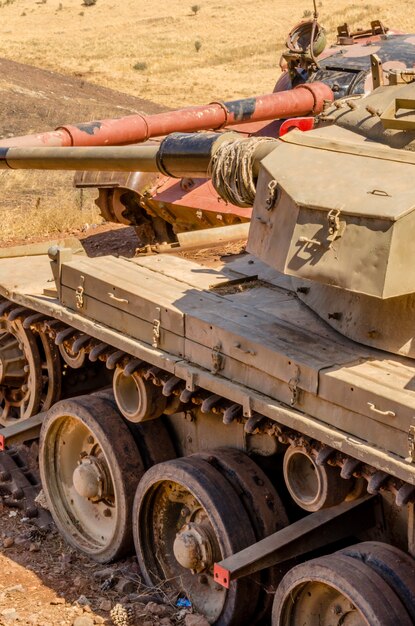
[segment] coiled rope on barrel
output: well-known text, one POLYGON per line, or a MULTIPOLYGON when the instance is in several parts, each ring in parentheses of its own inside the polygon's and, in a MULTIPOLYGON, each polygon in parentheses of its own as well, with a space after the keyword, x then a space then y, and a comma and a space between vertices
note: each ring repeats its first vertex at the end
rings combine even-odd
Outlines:
POLYGON ((256 152, 259 145, 265 142, 274 141, 275 139, 264 137, 253 137, 237 140, 232 140, 224 141, 217 149, 211 161, 209 168, 209 174, 212 180, 212 184, 222 199, 229 203, 242 207, 252 207, 255 199, 256 189, 255 180, 253 174, 253 166, 256 152))

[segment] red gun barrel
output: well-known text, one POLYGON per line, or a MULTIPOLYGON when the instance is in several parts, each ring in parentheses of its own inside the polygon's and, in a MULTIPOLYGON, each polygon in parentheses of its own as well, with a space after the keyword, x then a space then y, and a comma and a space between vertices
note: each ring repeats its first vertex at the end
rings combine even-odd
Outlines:
POLYGON ((263 121, 322 113, 325 101, 333 101, 334 97, 332 90, 324 83, 317 82, 300 85, 292 90, 279 92, 257 97, 242 99, 225 103, 215 102, 208 105, 191 107, 148 116, 139 114, 119 118, 62 126, 53 131, 0 140, 0 147, 26 147, 47 146, 52 147, 126 145, 145 141, 150 138, 166 135, 172 132, 192 132, 211 129, 216 130, 228 126, 256 121, 263 121))

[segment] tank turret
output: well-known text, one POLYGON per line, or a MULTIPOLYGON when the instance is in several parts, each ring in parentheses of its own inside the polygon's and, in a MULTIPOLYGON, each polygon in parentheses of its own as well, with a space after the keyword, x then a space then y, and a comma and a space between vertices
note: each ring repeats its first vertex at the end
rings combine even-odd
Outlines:
POLYGON ((411 357, 415 356, 412 322, 415 303, 415 277, 412 271, 414 249, 412 239, 415 223, 415 199, 411 183, 414 165, 415 129, 414 119, 415 87, 413 70, 392 71, 389 76, 390 84, 381 86, 366 98, 345 101, 328 110, 323 117, 328 126, 306 134, 292 133, 282 141, 283 171, 272 156, 263 162, 263 178, 258 187, 263 194, 267 180, 277 177, 281 186, 281 199, 273 215, 265 215, 271 222, 268 227, 262 223, 265 213, 257 196, 256 215, 250 233, 249 249, 274 267, 292 276, 300 298, 332 326, 345 335, 361 343, 411 357), (296 170, 302 172, 300 184, 293 166, 294 159, 296 170), (310 158, 315 166, 309 168, 310 158))

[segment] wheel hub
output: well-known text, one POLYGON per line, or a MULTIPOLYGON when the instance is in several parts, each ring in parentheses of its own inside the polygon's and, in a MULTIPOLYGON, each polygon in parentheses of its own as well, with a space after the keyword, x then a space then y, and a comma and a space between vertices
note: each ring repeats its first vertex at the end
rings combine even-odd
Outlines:
POLYGON ((75 489, 80 496, 92 500, 99 500, 105 498, 106 494, 106 476, 97 459, 93 456, 86 456, 81 459, 79 464, 75 469, 73 473, 73 484, 75 489))
POLYGON ((174 542, 173 549, 174 555, 179 564, 195 573, 199 573, 209 568, 213 565, 213 548, 209 530, 201 524, 189 523, 184 526, 177 534, 174 542))

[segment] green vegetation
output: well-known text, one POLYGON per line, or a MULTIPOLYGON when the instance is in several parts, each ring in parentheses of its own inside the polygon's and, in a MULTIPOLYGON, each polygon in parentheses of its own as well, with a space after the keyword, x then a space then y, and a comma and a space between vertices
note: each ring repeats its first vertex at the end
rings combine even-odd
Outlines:
POLYGON ((146 70, 148 66, 147 63, 143 62, 137 62, 133 65, 133 69, 137 70, 138 71, 142 71, 146 70))

